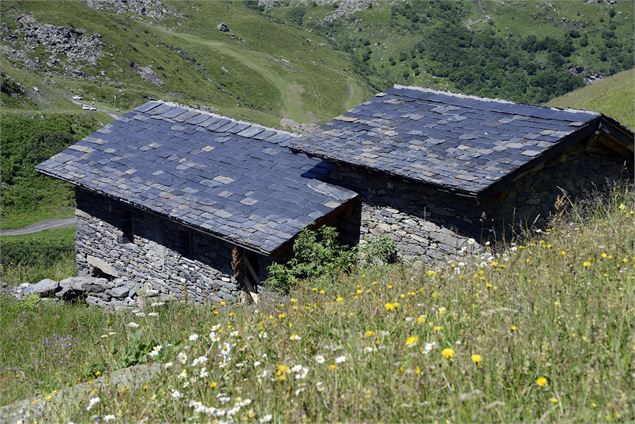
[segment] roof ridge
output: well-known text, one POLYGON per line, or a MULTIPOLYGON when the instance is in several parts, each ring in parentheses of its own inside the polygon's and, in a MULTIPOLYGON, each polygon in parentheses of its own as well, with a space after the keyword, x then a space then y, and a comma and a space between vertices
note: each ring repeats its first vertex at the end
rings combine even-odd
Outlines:
MULTIPOLYGON (((598 112, 580 109, 566 108, 562 108, 517 102, 504 99, 496 98, 483 97, 449 91, 437 90, 429 88, 416 86, 409 86, 396 84, 391 88, 402 89, 409 89, 424 92, 455 97, 476 100, 502 103, 507 104, 512 104, 531 107, 535 107, 540 109, 578 113, 584 113, 599 116, 602 114, 598 112)), ((385 94, 383 91, 378 94, 385 94)))
POLYGON ((284 130, 275 128, 252 122, 237 119, 216 113, 203 110, 191 106, 169 101, 161 100, 152 100, 137 107, 132 111, 136 111, 140 113, 145 113, 150 111, 161 105, 166 105, 185 109, 214 117, 228 120, 235 123, 248 125, 288 135, 292 137, 299 137, 302 135, 284 130), (152 102, 157 102, 157 105, 149 109, 141 110, 137 110, 152 102))

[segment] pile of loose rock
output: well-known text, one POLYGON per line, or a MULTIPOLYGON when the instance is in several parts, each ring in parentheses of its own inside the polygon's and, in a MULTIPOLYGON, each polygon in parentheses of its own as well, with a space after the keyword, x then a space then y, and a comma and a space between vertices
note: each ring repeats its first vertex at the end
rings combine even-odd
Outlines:
POLYGON ((112 280, 95 277, 81 276, 79 277, 70 277, 58 282, 50 279, 45 279, 35 284, 24 283, 15 289, 14 295, 19 298, 34 294, 44 298, 68 301, 84 301, 90 305, 112 308, 137 307, 142 306, 146 300, 157 301, 167 300, 159 296, 159 292, 139 283, 120 278, 112 280))
POLYGON ((83 30, 48 24, 43 24, 39 22, 30 15, 23 15, 17 19, 17 32, 24 34, 25 42, 32 48, 42 46, 52 54, 51 60, 53 64, 59 61, 60 56, 64 55, 72 61, 85 63, 96 64, 98 58, 101 57, 101 51, 102 43, 100 34, 85 34, 83 30))

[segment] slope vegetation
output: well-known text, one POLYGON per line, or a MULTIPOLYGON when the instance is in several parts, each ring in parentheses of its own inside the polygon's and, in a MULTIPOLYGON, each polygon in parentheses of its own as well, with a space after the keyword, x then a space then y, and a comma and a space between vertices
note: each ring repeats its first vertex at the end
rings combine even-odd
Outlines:
POLYGON ((591 110, 603 113, 617 120, 631 130, 635 130, 635 70, 631 69, 617 74, 549 101, 547 105, 558 107, 567 107, 591 110))
POLYGON ((85 101, 125 110, 150 98, 160 98, 210 107, 222 113, 280 126, 280 119, 286 117, 298 122, 315 122, 328 119, 370 95, 370 91, 362 78, 355 76, 348 55, 333 50, 323 38, 294 27, 274 22, 237 2, 179 2, 165 6, 175 9, 174 15, 167 14, 159 19, 118 14, 109 9, 94 9, 79 1, 51 2, 8 2, 2 2, 2 33, 5 44, 1 61, 7 87, 2 96, 4 107, 61 110, 78 108, 69 101, 73 94, 82 95, 85 101), (229 33, 217 30, 218 23, 227 23, 229 33), (68 45, 56 38, 60 34, 73 41, 68 45), (15 82, 22 87, 16 93, 8 90, 15 82), (93 54, 86 57, 87 49, 93 54))

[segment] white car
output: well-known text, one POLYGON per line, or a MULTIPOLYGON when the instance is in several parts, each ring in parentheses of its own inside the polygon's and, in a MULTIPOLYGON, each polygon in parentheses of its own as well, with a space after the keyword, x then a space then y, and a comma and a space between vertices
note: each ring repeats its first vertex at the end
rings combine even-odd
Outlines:
POLYGON ((95 111, 97 110, 96 106, 92 105, 91 107, 90 105, 90 111, 95 111))
POLYGON ((73 100, 80 101, 84 98, 83 97, 78 95, 76 95, 72 97, 73 100))
POLYGON ((86 104, 82 104, 82 110, 90 110, 90 106, 86 104))

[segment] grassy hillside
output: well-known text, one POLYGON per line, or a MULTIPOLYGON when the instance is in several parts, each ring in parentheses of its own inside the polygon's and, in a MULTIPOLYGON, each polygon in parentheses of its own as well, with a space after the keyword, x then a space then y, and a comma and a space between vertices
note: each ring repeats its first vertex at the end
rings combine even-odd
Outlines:
POLYGON ((366 76, 378 86, 399 83, 446 88, 479 95, 500 97, 524 102, 539 103, 584 85, 584 78, 597 74, 607 75, 633 67, 633 8, 630 2, 607 3, 576 1, 465 1, 379 2, 338 19, 331 18, 340 11, 332 5, 317 6, 315 1, 305 6, 298 2, 285 3, 262 12, 286 22, 290 21, 324 35, 331 40, 333 46, 349 53, 358 71, 366 76))
POLYGON ((635 70, 631 70, 622 72, 585 87, 551 100, 547 105, 559 107, 567 107, 591 110, 603 113, 617 120, 624 125, 632 130, 635 130, 635 70))
POLYGON ((21 102, 5 94, 2 102, 11 108, 78 109, 69 100, 73 94, 83 95, 85 99, 118 109, 128 109, 150 98, 160 98, 207 106, 226 114, 279 126, 281 117, 287 117, 299 122, 314 122, 332 117, 371 94, 363 78, 356 77, 347 55, 333 50, 323 38, 294 27, 276 23, 237 2, 176 2, 165 7, 178 9, 178 18, 168 16, 160 20, 135 18, 108 10, 96 10, 79 1, 47 2, 22 2, 2 1, 2 24, 8 29, 2 33, 11 47, 39 60, 34 71, 18 59, 19 55, 3 54, 0 63, 7 74, 25 88, 21 102), (94 65, 58 55, 59 64, 47 64, 50 56, 43 44, 29 49, 24 31, 19 32, 19 17, 28 13, 41 24, 45 23, 67 28, 76 28, 88 35, 99 34, 102 54, 94 65), (141 67, 151 69, 161 82, 144 80, 139 71, 141 67), (221 21, 228 24, 231 32, 221 33, 216 27, 221 21), (76 77, 69 74, 70 68, 86 73, 85 77, 76 77))
POLYGON ((543 420, 553 422, 629 422, 635 420, 633 366, 635 358, 635 259, 632 248, 635 241, 635 214, 632 190, 614 192, 599 204, 573 207, 568 222, 559 222, 547 232, 489 258, 466 258, 463 263, 448 263, 422 269, 401 267, 358 270, 348 277, 342 276, 335 291, 308 283, 281 303, 251 307, 207 307, 155 306, 140 314, 121 313, 105 318, 102 310, 32 301, 19 303, 1 297, 0 354, 2 366, 1 404, 39 392, 39 402, 52 402, 58 420, 81 422, 93 415, 113 415, 124 421, 178 422, 189 416, 203 423, 212 417, 254 422, 271 415, 274 422, 321 421, 510 422, 543 420), (155 360, 167 364, 164 373, 138 389, 107 388, 71 402, 55 392, 61 386, 135 363, 155 360), (87 412, 88 398, 97 396, 101 401, 87 412), (148 355, 158 345, 156 356, 148 355))
POLYGON ((72 216, 74 209, 74 196, 70 186, 59 181, 38 174, 35 170, 35 165, 47 159, 111 120, 109 116, 98 113, 86 114, 74 113, 11 112, 0 115, 0 124, 2 140, 1 165, 2 190, 1 195, 2 208, 1 213, 0 228, 18 228, 45 219, 72 216))

